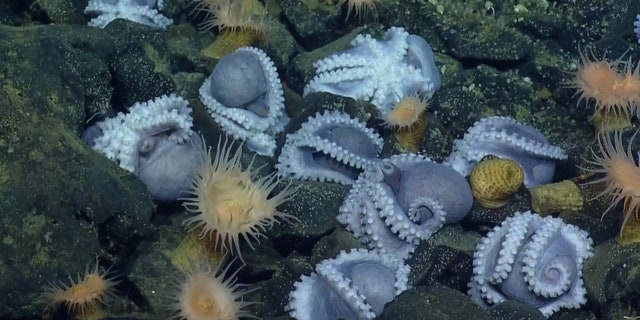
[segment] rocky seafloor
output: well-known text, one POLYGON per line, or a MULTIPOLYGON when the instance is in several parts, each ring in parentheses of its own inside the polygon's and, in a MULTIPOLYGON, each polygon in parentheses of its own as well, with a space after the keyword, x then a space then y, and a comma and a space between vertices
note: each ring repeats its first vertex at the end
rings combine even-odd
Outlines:
MULTIPOLYGON (((103 29, 86 26, 88 19, 83 13, 87 0, 37 0, 33 1, 5 1, 0 4, 0 235, 0 319, 63 318, 64 310, 52 311, 41 296, 51 282, 66 281, 67 275, 79 273, 96 257, 120 276, 117 295, 106 304, 107 319, 154 319, 167 317, 165 293, 172 287, 176 250, 187 232, 182 223, 187 215, 179 203, 158 205, 137 178, 85 145, 81 139, 83 130, 95 120, 111 116, 135 103, 175 91, 189 100, 196 128, 213 144, 220 132, 198 100, 198 87, 210 73, 215 61, 200 54, 216 37, 216 32, 200 32, 188 0, 166 1, 164 13, 174 21, 165 31, 118 19, 103 29)), ((566 150, 569 159, 558 164, 554 181, 580 176, 580 161, 595 145, 592 105, 579 104, 569 83, 579 63, 579 48, 613 60, 623 55, 639 62, 638 44, 633 32, 633 21, 640 8, 637 1, 383 1, 377 17, 348 18, 336 1, 307 1, 281 0, 267 2, 272 27, 262 48, 273 59, 285 88, 286 111, 292 122, 277 139, 280 148, 286 135, 316 112, 326 109, 341 109, 376 129, 385 138, 384 157, 400 152, 391 134, 370 111, 369 104, 320 93, 303 100, 302 89, 313 74, 313 62, 347 46, 349 41, 361 32, 381 35, 389 26, 399 26, 426 39, 434 50, 443 81, 427 110, 427 132, 419 151, 440 162, 450 153, 453 139, 460 138, 477 119, 493 115, 508 116, 539 129, 550 141, 566 150)), ((294 198, 281 209, 298 217, 300 223, 275 225, 257 245, 241 247, 246 265, 238 272, 238 282, 260 288, 244 296, 246 300, 260 302, 247 307, 249 313, 263 319, 290 319, 285 307, 294 282, 302 275, 311 273, 318 262, 334 257, 342 250, 365 247, 334 219, 350 186, 318 182, 293 182, 298 188, 294 198)), ((511 300, 484 311, 465 294, 472 271, 473 252, 480 238, 514 212, 530 210, 530 195, 523 187, 504 208, 489 210, 475 204, 470 214, 459 223, 446 226, 426 241, 422 241, 408 261, 410 288, 388 304, 377 319, 526 319, 545 318, 534 308, 511 300)), ((621 245, 616 242, 622 215, 619 207, 600 217, 609 203, 605 197, 587 201, 599 193, 598 184, 581 187, 586 201, 582 212, 559 214, 562 219, 589 232, 594 244, 594 255, 584 263, 583 274, 588 301, 581 309, 557 311, 551 319, 632 319, 640 316, 640 244, 621 245)), ((258 157, 256 161, 269 171, 278 158, 258 157)), ((245 150, 243 161, 249 164, 252 154, 245 150)))

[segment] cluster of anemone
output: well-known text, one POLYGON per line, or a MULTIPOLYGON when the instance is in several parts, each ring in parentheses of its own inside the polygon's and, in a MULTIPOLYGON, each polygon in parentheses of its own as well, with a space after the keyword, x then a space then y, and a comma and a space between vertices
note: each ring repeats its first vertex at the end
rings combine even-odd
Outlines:
MULTIPOLYGON (((183 199, 183 206, 194 215, 185 221, 200 237, 214 242, 213 247, 221 249, 224 254, 230 253, 240 255, 240 242, 243 238, 249 245, 263 235, 264 231, 279 220, 294 221, 295 217, 278 210, 278 206, 290 200, 295 190, 288 185, 279 192, 273 192, 280 181, 274 173, 258 178, 256 169, 252 168, 253 160, 245 170, 241 165, 242 144, 233 151, 233 142, 220 139, 213 155, 210 148, 203 150, 203 164, 193 179, 191 187, 187 190, 188 196, 183 199)), ((229 266, 221 272, 219 263, 214 269, 205 263, 191 264, 191 270, 184 270, 185 277, 178 282, 171 310, 175 313, 174 317, 180 319, 236 319, 249 316, 245 308, 252 303, 241 300, 243 295, 252 290, 242 290, 240 285, 235 283, 235 273, 226 277, 229 266)))
POLYGON ((622 202, 623 206, 623 217, 620 230, 621 234, 630 218, 638 219, 638 212, 640 208, 640 167, 634 159, 631 145, 637 132, 626 147, 623 143, 623 130, 630 126, 629 119, 632 115, 637 114, 637 109, 640 104, 640 64, 633 64, 631 59, 625 60, 619 58, 613 61, 600 60, 580 52, 581 64, 572 83, 579 97, 578 102, 591 100, 595 101, 596 113, 594 120, 600 115, 603 122, 597 135, 598 145, 596 150, 592 150, 590 159, 584 159, 587 167, 582 169, 590 175, 598 175, 598 178, 587 183, 603 183, 607 186, 595 198, 607 195, 611 196, 611 203, 604 212, 603 216, 622 202))
POLYGON ((636 112, 637 105, 640 103, 640 64, 634 65, 630 59, 625 61, 620 58, 613 61, 607 61, 603 59, 597 59, 592 54, 590 58, 586 53, 580 52, 581 62, 572 85, 577 89, 576 94, 580 96, 577 102, 595 100, 596 111, 618 114, 628 117, 636 112))
MULTIPOLYGON (((200 237, 213 242, 213 247, 220 249, 224 253, 239 254, 241 238, 250 243, 263 235, 264 231, 280 220, 295 220, 295 217, 276 209, 279 205, 291 199, 295 190, 288 185, 278 192, 273 192, 280 180, 273 174, 257 178, 257 170, 252 167, 253 162, 244 170, 241 164, 242 144, 233 149, 233 141, 220 139, 214 154, 205 146, 201 154, 203 158, 201 168, 194 177, 183 203, 188 212, 196 214, 184 222, 198 231, 200 237)), ((190 268, 183 268, 183 275, 176 282, 174 292, 168 295, 171 301, 169 309, 175 319, 235 319, 250 316, 245 307, 253 303, 242 300, 243 295, 251 291, 242 289, 243 285, 236 283, 236 272, 229 274, 230 263, 225 269, 221 269, 222 261, 212 266, 207 263, 205 257, 193 257, 197 263, 190 262, 190 268)), ((86 269, 85 273, 69 284, 53 284, 44 296, 54 308, 66 306, 68 314, 84 318, 90 314, 102 314, 102 303, 115 293, 114 287, 118 283, 109 271, 101 269, 96 261, 95 267, 86 269)))
MULTIPOLYGON (((230 263, 225 269, 221 268, 222 264, 217 264, 213 267, 204 262, 191 263, 191 268, 182 270, 182 276, 176 278, 173 291, 169 293, 168 297, 171 301, 167 309, 172 315, 171 319, 184 319, 193 320, 216 319, 232 320, 250 316, 246 309, 252 302, 242 301, 243 296, 254 289, 243 289, 243 285, 236 283, 236 272, 228 274, 230 263)), ((82 277, 80 273, 75 281, 69 275, 70 283, 64 283, 52 284, 44 294, 44 298, 52 308, 66 307, 68 315, 76 319, 96 319, 104 317, 106 314, 102 306, 109 299, 115 296, 118 276, 113 274, 109 269, 102 269, 96 259, 95 266, 91 268, 89 263, 82 277)))

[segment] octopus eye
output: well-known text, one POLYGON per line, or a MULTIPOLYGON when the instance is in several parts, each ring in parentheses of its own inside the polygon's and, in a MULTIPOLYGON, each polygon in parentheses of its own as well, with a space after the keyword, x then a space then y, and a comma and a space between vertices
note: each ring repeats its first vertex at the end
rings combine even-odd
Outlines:
POLYGON ((157 138, 152 136, 153 137, 148 137, 141 141, 138 148, 138 151, 143 154, 147 154, 154 150, 157 144, 157 138))

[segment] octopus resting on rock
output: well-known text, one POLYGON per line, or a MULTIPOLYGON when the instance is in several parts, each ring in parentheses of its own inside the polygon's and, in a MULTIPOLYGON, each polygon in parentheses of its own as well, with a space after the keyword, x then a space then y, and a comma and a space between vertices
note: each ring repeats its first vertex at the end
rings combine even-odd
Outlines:
POLYGON ((552 145, 540 131, 530 126, 522 124, 511 118, 499 116, 494 116, 481 119, 468 129, 463 138, 455 140, 453 150, 446 162, 454 169, 464 176, 469 175, 474 166, 486 155, 492 155, 516 161, 523 168, 525 179, 524 184, 529 188, 548 183, 553 179, 555 168, 555 161, 567 159, 567 155, 563 149, 552 145))
POLYGON ((402 28, 392 27, 387 30, 384 40, 374 40, 370 34, 357 36, 351 43, 352 48, 341 52, 335 53, 324 59, 315 62, 316 71, 317 75, 308 83, 304 90, 304 95, 314 92, 326 92, 337 95, 369 101, 376 106, 383 116, 391 110, 403 97, 416 94, 425 100, 431 98, 433 94, 441 85, 441 79, 432 49, 425 39, 417 35, 411 35, 402 28))
POLYGON ((383 139, 369 127, 344 113, 333 111, 326 111, 322 114, 318 113, 307 120, 298 131, 287 136, 276 166, 280 175, 284 176, 289 175, 302 180, 334 182, 345 184, 352 184, 365 166, 378 161, 377 156, 382 151, 383 139))
POLYGON ((137 175, 145 184, 156 200, 163 201, 175 201, 189 185, 192 173, 200 166, 201 162, 202 139, 191 130, 192 122, 191 110, 188 106, 188 100, 172 94, 163 96, 144 102, 134 104, 127 114, 118 113, 116 117, 104 120, 86 130, 83 138, 88 144, 124 169, 137 175))
POLYGON ((85 14, 97 16, 89 21, 88 25, 94 27, 105 28, 108 24, 117 19, 124 19, 156 28, 165 29, 172 24, 172 20, 162 15, 158 10, 163 10, 163 0, 132 0, 90 0, 87 6, 84 10, 85 14))
POLYGON ((355 183, 340 209, 337 219, 342 223, 358 238, 370 247, 402 259, 408 258, 420 240, 426 240, 446 223, 454 223, 462 219, 470 211, 473 204, 473 197, 468 183, 459 173, 445 165, 433 162, 428 158, 413 154, 399 154, 383 160, 380 163, 368 166, 355 183))
POLYGON ((578 308, 586 302, 586 293, 581 276, 583 262, 592 256, 592 242, 587 233, 575 226, 564 223, 561 219, 549 216, 543 217, 528 211, 523 213, 517 212, 486 235, 478 245, 474 254, 473 267, 474 275, 469 283, 469 294, 475 302, 484 307, 502 302, 508 299, 513 299, 537 308, 547 317, 561 308, 578 308))
POLYGON ((409 268, 403 261, 378 252, 359 249, 348 252, 342 251, 336 258, 325 260, 316 265, 316 272, 308 276, 303 275, 299 281, 295 283, 295 289, 290 293, 289 302, 286 308, 290 312, 290 316, 298 320, 327 320, 346 319, 357 320, 372 319, 382 312, 385 304, 391 301, 399 294, 407 289, 409 268))
POLYGON ((241 47, 231 54, 225 56, 218 61, 211 74, 205 81, 199 90, 200 98, 210 115, 222 128, 226 133, 241 141, 245 141, 248 149, 261 155, 273 156, 275 149, 275 134, 281 132, 288 121, 288 117, 284 113, 284 103, 283 90, 274 63, 262 50, 252 47, 241 47))

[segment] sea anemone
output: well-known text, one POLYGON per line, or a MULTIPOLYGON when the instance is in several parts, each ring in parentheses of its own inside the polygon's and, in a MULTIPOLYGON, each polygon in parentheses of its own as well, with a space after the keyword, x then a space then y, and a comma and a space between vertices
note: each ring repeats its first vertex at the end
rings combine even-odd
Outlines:
POLYGON ((280 219, 291 222, 296 217, 277 210, 278 206, 290 200, 295 191, 289 184, 276 194, 270 195, 280 181, 274 172, 261 178, 256 178, 256 170, 252 169, 253 159, 247 169, 243 170, 240 162, 242 153, 241 144, 232 155, 232 143, 226 140, 222 144, 222 137, 218 142, 215 155, 211 156, 211 148, 206 148, 202 153, 204 158, 202 166, 193 179, 190 187, 186 191, 189 195, 184 199, 183 206, 190 212, 197 214, 186 220, 184 224, 193 225, 192 229, 200 229, 200 237, 208 237, 215 242, 214 249, 220 246, 223 252, 235 251, 239 254, 239 242, 241 235, 251 246, 251 237, 257 241, 264 231, 280 219))
POLYGON ((400 130, 409 129, 420 120, 420 117, 424 117, 424 113, 428 104, 427 100, 420 97, 419 93, 414 93, 402 97, 395 107, 385 114, 384 117, 385 124, 388 126, 394 127, 400 130))
POLYGON ((204 21, 199 24, 199 28, 206 31, 217 27, 219 31, 226 31, 235 32, 239 30, 246 30, 254 32, 258 34, 264 34, 266 31, 267 11, 258 0, 194 0, 195 4, 193 12, 204 12, 205 16, 204 21))
POLYGON ((70 285, 62 282, 52 284, 45 294, 44 298, 53 306, 66 305, 69 314, 80 315, 83 319, 86 314, 92 314, 99 311, 95 309, 100 309, 105 300, 115 295, 115 286, 119 283, 116 280, 117 276, 110 275, 110 269, 100 269, 97 258, 95 265, 91 269, 91 263, 86 266, 84 274, 81 278, 79 273, 75 282, 69 274, 70 285))
POLYGON ((586 163, 594 167, 591 168, 583 168, 587 173, 598 174, 604 174, 604 176, 594 181, 588 182, 590 184, 603 182, 606 183, 606 188, 593 199, 608 194, 612 196, 611 202, 608 208, 604 211, 603 216, 610 210, 622 201, 624 205, 623 212, 624 217, 622 222, 621 231, 630 217, 634 215, 637 220, 640 207, 640 168, 633 158, 631 147, 631 143, 639 131, 634 134, 626 148, 623 145, 621 131, 614 131, 611 135, 598 135, 599 155, 596 151, 592 150, 592 159, 585 159, 586 163))
POLYGON ((216 264, 214 268, 206 263, 192 264, 191 270, 183 270, 184 276, 177 282, 175 291, 171 295, 170 309, 173 314, 172 319, 199 320, 211 319, 222 320, 232 320, 251 316, 244 308, 254 303, 242 301, 243 295, 254 290, 241 290, 242 284, 236 284, 236 272, 226 277, 230 264, 223 271, 220 264, 216 264))
POLYGON ((584 100, 594 99, 596 104, 596 110, 601 110, 608 113, 611 112, 629 117, 636 107, 636 105, 640 100, 640 79, 639 64, 634 68, 631 60, 624 61, 620 58, 610 62, 603 59, 599 60, 592 55, 590 57, 580 51, 581 62, 571 86, 577 89, 576 95, 579 95, 578 103, 584 100), (619 74, 619 70, 624 71, 619 74))
POLYGON ((343 6, 346 2, 347 10, 347 20, 353 10, 355 12, 354 16, 363 17, 363 14, 370 13, 373 17, 377 17, 377 7, 376 7, 380 0, 339 0, 338 6, 343 6))

